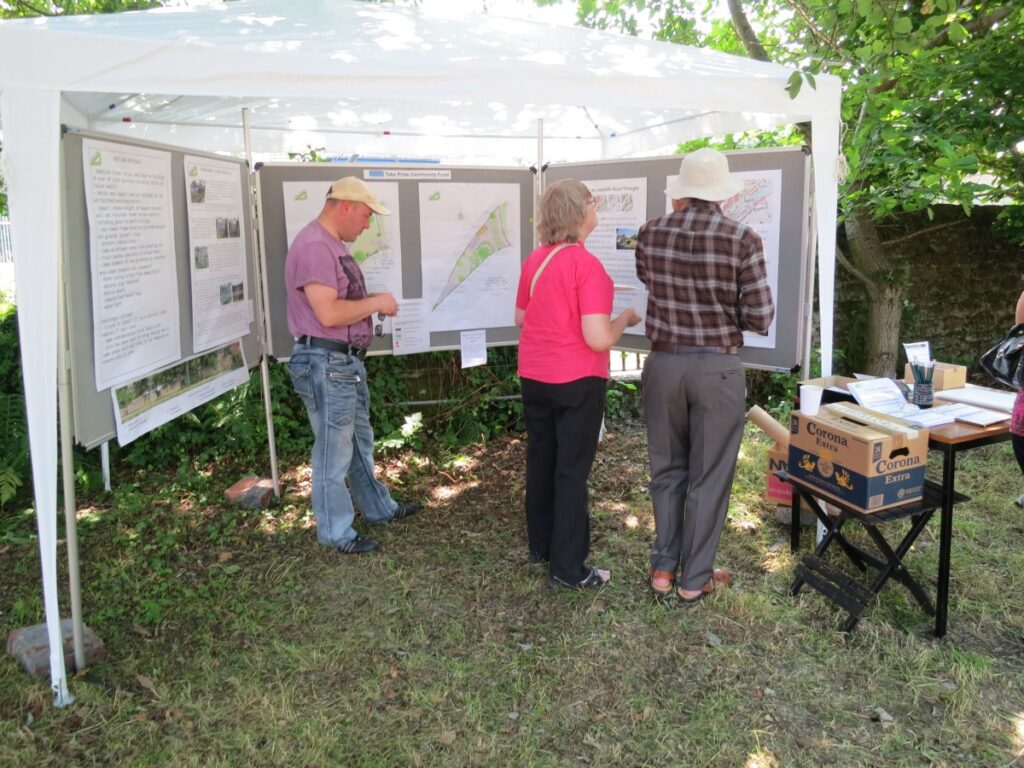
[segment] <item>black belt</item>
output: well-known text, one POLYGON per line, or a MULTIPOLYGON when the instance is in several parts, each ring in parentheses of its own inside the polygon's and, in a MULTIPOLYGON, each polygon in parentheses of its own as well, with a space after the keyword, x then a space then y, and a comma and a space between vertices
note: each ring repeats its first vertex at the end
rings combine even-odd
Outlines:
POLYGON ((297 343, 344 353, 364 360, 368 349, 355 346, 348 342, 303 335, 296 339, 297 343))
POLYGON ((712 353, 729 354, 737 354, 739 350, 739 346, 694 346, 682 345, 664 342, 652 342, 651 348, 652 352, 658 352, 672 354, 682 354, 708 352, 712 353))

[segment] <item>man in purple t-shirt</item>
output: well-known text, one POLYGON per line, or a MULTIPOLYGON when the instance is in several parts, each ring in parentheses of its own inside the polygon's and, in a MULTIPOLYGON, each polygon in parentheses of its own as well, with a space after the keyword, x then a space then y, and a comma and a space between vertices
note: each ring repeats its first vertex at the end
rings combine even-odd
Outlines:
POLYGON ((369 395, 364 359, 372 337, 372 315, 395 316, 398 302, 391 293, 367 293, 362 272, 346 246, 368 228, 372 214, 389 215, 390 211, 379 203, 369 187, 357 177, 348 176, 332 184, 319 216, 298 233, 285 258, 288 327, 296 341, 288 366, 294 388, 305 403, 315 438, 312 454, 312 503, 319 541, 349 555, 367 552, 377 547, 377 541, 360 536, 353 527, 355 516, 354 500, 367 524, 380 524, 410 516, 418 510, 417 504, 393 500, 387 488, 374 476, 373 435, 369 419, 369 395))

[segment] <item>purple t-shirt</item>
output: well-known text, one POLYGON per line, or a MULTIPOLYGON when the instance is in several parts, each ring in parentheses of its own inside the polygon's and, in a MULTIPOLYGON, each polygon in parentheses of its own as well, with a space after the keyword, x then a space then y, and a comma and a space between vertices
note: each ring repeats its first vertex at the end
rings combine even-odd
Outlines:
POLYGON ((285 264, 285 277, 287 296, 287 314, 290 333, 296 337, 306 335, 349 342, 360 348, 368 347, 372 338, 372 320, 368 317, 349 326, 331 327, 322 325, 316 317, 303 289, 307 284, 315 283, 337 288, 339 298, 346 300, 358 300, 367 296, 363 274, 344 243, 333 237, 318 221, 314 220, 299 232, 288 251, 285 264))

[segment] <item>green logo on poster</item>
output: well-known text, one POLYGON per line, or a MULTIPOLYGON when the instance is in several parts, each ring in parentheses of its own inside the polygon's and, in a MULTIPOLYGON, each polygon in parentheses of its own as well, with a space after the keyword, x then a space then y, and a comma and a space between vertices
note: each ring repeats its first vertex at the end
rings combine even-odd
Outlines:
POLYGON ((100 151, 96 151, 90 160, 90 165, 95 166, 102 165, 102 155, 100 151))
POLYGON ((302 191, 297 194, 296 194, 294 199, 298 201, 301 200, 305 200, 309 197, 306 191, 302 191))
POLYGON ((198 171, 197 167, 193 165, 190 169, 189 172, 189 176, 196 176, 198 175, 198 171))
POLYGON ((431 195, 430 194, 429 200, 432 201, 436 201, 441 199, 441 197, 440 192, 436 192, 431 195))

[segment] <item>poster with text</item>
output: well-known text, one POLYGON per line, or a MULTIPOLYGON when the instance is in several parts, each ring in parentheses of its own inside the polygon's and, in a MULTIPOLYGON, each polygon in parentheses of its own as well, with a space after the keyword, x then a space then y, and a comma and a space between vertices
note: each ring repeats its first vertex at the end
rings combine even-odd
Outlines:
MULTIPOLYGON (((398 182, 368 182, 367 184, 380 203, 391 211, 389 216, 373 215, 369 227, 352 243, 348 244, 350 252, 362 271, 368 293, 390 292, 401 302, 402 296, 402 272, 400 226, 399 187, 398 182)), ((289 247, 298 233, 318 216, 323 207, 330 183, 320 182, 283 182, 282 187, 284 202, 285 228, 289 247)), ((386 318, 382 333, 391 333, 391 318, 386 318)))
POLYGON ((179 300, 174 248, 171 182, 171 156, 168 152, 83 139, 84 186, 88 218, 93 319, 95 379, 97 391, 130 381, 180 358, 179 300))
MULTIPOLYGON (((762 170, 764 171, 732 172, 730 176, 744 181, 743 191, 721 203, 723 214, 752 228, 762 237, 769 286, 774 300, 778 302, 779 257, 781 222, 781 192, 782 170, 762 170)), ((778 311, 766 336, 743 332, 743 346, 774 349, 778 311)), ((666 200, 666 212, 671 211, 671 200, 666 200)), ((678 178, 674 175, 666 178, 666 184, 678 178)))
POLYGON ((249 381, 249 375, 240 340, 217 349, 207 351, 147 376, 111 390, 118 441, 122 446, 187 412, 249 381))
MULTIPOLYGON (((614 318, 627 308, 633 308, 641 317, 645 316, 647 304, 646 288, 636 275, 635 253, 638 230, 646 221, 646 197, 647 179, 641 178, 608 180, 588 180, 584 182, 596 203, 598 224, 585 242, 586 248, 601 261, 615 285, 612 316, 614 318)), ((626 334, 644 335, 644 323, 625 329, 626 334)))
POLYGON ((187 155, 183 157, 187 202, 192 305, 193 351, 199 352, 248 335, 251 314, 245 262, 247 238, 238 164, 187 155))
POLYGON ((429 308, 430 332, 508 327, 513 316, 521 263, 520 220, 520 187, 516 184, 484 183, 420 183, 419 191, 423 286, 423 296, 429 308))

